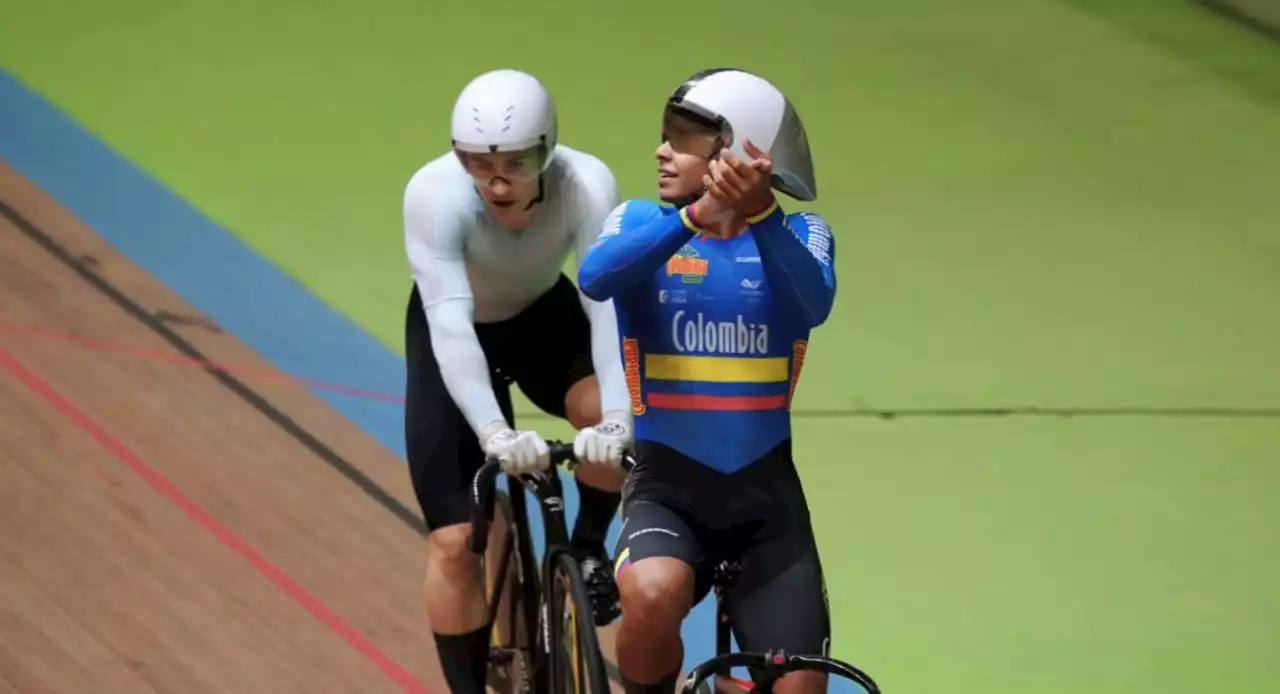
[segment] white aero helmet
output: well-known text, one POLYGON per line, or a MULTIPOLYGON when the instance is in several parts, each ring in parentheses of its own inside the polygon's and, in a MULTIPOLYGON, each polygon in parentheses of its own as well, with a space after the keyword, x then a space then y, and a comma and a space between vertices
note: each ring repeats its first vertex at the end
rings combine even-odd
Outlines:
POLYGON ((520 152, 540 146, 541 154, 537 169, 544 170, 549 164, 557 142, 557 117, 553 101, 543 85, 532 75, 513 69, 500 69, 481 74, 470 81, 459 94, 452 111, 452 143, 455 151, 473 153, 520 152))
POLYGON ((727 140, 727 148, 737 156, 750 160, 742 144, 747 140, 771 155, 774 188, 798 200, 813 201, 818 196, 811 152, 803 125, 793 106, 780 90, 761 77, 736 69, 720 68, 703 71, 690 77, 673 92, 668 101, 668 107, 686 111, 709 121, 720 129, 727 140))

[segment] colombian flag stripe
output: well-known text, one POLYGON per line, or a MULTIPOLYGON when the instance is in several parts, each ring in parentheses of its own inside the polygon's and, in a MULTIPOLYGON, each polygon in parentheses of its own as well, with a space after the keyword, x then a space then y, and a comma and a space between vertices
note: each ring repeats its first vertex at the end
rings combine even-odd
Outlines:
POLYGON ((651 392, 647 397, 647 405, 652 408, 663 409, 716 411, 759 411, 787 408, 787 395, 745 396, 687 395, 651 392))
POLYGON ((615 561, 614 573, 616 581, 622 570, 630 564, 630 551, 629 547, 624 548, 615 561))
POLYGON ((703 234, 707 232, 699 225, 687 206, 679 209, 679 216, 684 226, 689 230, 697 234, 703 234))
POLYGON ((753 357, 684 356, 651 354, 645 356, 645 377, 649 379, 673 381, 695 381, 725 383, 769 383, 788 382, 790 375, 787 357, 753 357))
POLYGON ((780 207, 776 198, 766 209, 756 214, 747 217, 746 221, 750 224, 755 224, 760 222, 767 218, 780 207))

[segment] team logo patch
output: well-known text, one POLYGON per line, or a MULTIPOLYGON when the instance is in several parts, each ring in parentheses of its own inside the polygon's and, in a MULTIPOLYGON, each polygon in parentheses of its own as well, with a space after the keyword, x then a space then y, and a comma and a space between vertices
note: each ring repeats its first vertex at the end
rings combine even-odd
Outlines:
POLYGON ((608 436, 620 437, 626 434, 627 430, 626 426, 616 422, 606 421, 595 426, 594 429, 601 434, 608 436))
POLYGON ((625 377, 631 401, 631 407, 633 415, 641 417, 647 410, 642 398, 640 372, 640 352, 636 338, 624 338, 622 342, 625 377))
POLYGON ((685 245, 667 261, 666 268, 667 277, 678 276, 684 284, 700 284, 708 274, 709 261, 700 257, 697 251, 690 245, 685 245))

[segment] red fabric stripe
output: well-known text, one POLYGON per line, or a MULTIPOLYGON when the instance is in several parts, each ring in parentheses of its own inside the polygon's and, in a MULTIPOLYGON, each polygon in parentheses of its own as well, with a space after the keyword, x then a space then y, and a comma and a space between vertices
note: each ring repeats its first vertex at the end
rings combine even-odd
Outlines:
POLYGON ((661 393, 650 393, 646 398, 648 406, 659 409, 703 410, 720 411, 751 411, 783 409, 787 406, 787 395, 753 396, 688 395, 661 393))

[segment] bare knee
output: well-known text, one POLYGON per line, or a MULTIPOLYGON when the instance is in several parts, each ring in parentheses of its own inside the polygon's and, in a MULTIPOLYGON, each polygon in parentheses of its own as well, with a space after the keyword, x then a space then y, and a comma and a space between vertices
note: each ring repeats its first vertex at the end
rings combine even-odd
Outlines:
POLYGON ((481 567, 480 558, 470 550, 467 545, 471 530, 470 524, 458 524, 440 528, 430 532, 428 536, 428 571, 436 573, 450 582, 479 581, 481 567))
POLYGON ((576 429, 582 429, 598 424, 603 417, 597 376, 593 375, 576 381, 569 389, 565 396, 565 408, 566 416, 572 426, 576 429))
POLYGON ((620 577, 618 582, 623 620, 649 630, 661 631, 677 629, 691 608, 694 590, 694 575, 691 567, 678 559, 667 557, 651 557, 631 563, 620 577))

